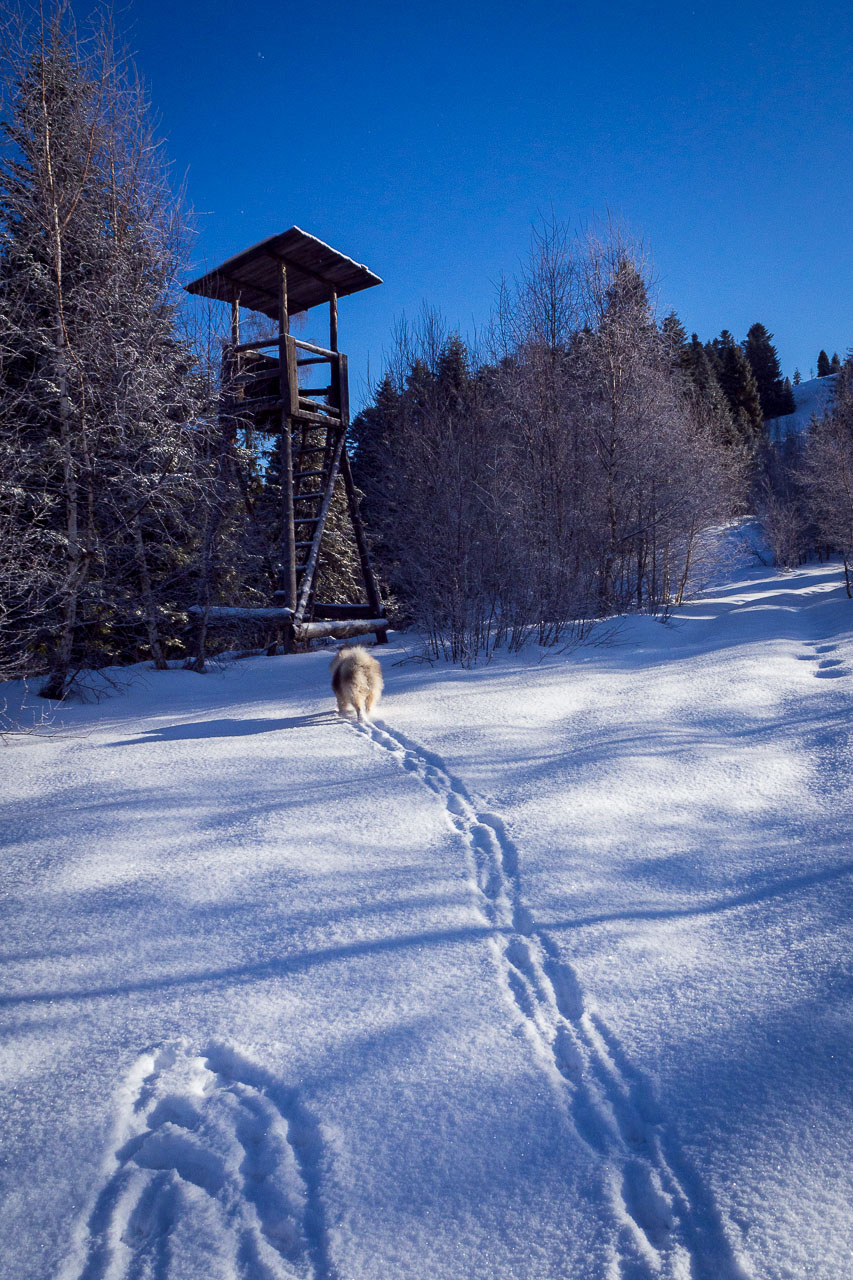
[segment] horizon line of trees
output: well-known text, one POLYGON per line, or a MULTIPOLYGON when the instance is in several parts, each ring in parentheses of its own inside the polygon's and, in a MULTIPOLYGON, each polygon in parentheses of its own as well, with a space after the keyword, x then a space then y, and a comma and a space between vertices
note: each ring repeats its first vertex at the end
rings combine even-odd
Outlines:
POLYGON ((433 652, 468 663, 502 643, 552 643, 578 633, 594 618, 634 607, 659 613, 682 601, 714 545, 713 527, 748 508, 761 514, 778 565, 809 555, 842 554, 848 591, 850 544, 844 496, 849 365, 833 360, 842 376, 833 409, 810 433, 795 463, 768 437, 767 421, 796 411, 790 380, 782 376, 771 332, 757 322, 740 343, 727 331, 706 344, 686 332, 675 312, 655 321, 643 255, 613 227, 574 240, 567 228, 554 223, 534 231, 529 261, 516 281, 502 286, 496 318, 477 351, 427 310, 416 328, 400 327, 388 368, 370 403, 353 423, 354 467, 380 566, 403 614, 425 624, 433 652))
POLYGON ((354 469, 380 564, 401 610, 425 626, 433 652, 469 664, 501 644, 517 647, 532 637, 544 645, 569 639, 598 618, 630 607, 661 611, 682 600, 698 563, 707 552, 705 533, 744 505, 750 461, 760 444, 760 409, 756 395, 755 418, 733 410, 716 373, 717 355, 687 335, 674 315, 658 324, 650 301, 648 268, 641 249, 611 225, 575 238, 567 228, 553 222, 534 231, 528 260, 516 280, 503 283, 490 329, 476 352, 429 312, 413 330, 401 326, 389 367, 370 404, 353 423, 354 469))

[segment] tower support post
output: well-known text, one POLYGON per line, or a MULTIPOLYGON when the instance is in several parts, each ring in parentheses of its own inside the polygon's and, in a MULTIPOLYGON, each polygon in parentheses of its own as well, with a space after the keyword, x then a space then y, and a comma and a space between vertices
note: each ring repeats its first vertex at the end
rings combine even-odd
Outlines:
POLYGON ((287 607, 295 611, 297 603, 297 586, 293 486, 292 425, 290 414, 293 392, 290 386, 289 363, 287 356, 287 337, 289 333, 289 324, 287 290, 287 267, 282 261, 279 266, 279 386, 281 402, 281 477, 282 499, 282 564, 287 607))

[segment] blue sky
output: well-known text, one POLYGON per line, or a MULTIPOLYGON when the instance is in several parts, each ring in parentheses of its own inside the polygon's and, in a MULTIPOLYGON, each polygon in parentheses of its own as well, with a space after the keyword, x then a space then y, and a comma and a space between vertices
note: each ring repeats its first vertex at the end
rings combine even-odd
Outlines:
POLYGON ((577 226, 608 211, 649 244, 655 266, 662 312, 675 307, 687 328, 708 339, 726 326, 741 338, 756 319, 773 331, 785 372, 809 374, 821 347, 842 353, 853 344, 851 297, 853 178, 853 5, 756 2, 735 4, 545 3, 534 9, 510 3, 341 3, 248 5, 215 0, 131 0, 118 14, 119 27, 148 83, 178 176, 184 175, 200 228, 195 248, 198 272, 268 235, 297 224, 370 267, 387 283, 341 304, 341 344, 350 354, 356 401, 363 395, 367 369, 378 375, 396 318, 429 302, 465 333, 485 322, 501 272, 512 274, 527 246, 531 224, 544 212, 577 226))

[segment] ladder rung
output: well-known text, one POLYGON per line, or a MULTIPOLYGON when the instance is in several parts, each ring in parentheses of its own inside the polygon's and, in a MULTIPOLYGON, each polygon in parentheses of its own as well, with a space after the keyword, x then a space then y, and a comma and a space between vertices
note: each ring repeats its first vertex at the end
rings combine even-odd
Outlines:
POLYGON ((313 517, 303 518, 297 517, 293 520, 295 524, 304 523, 302 524, 311 523, 319 523, 320 517, 313 517))
POLYGON ((309 493, 297 494, 294 495, 294 501, 301 500, 321 498, 325 495, 325 490, 309 493))
POLYGON ((336 406, 318 403, 306 396, 300 394, 298 398, 300 406, 305 408, 309 412, 316 414, 321 414, 328 418, 333 424, 340 420, 340 409, 336 406))
POLYGON ((277 397, 248 398, 238 401, 239 408, 243 410, 251 410, 255 412, 264 412, 289 407, 289 402, 277 397))
POLYGON ((326 447, 325 443, 324 445, 300 447, 301 448, 292 451, 292 457, 296 457, 300 456, 304 453, 310 453, 325 452, 326 447))
POLYGON ((324 469, 317 470, 295 473, 293 475, 293 480, 325 475, 324 469))
MULTIPOLYGON (((296 541, 294 545, 297 547, 308 547, 313 546, 313 539, 308 541, 296 541)), ((303 568, 307 567, 307 561, 305 566, 300 566, 303 568)))
POLYGON ((239 353, 253 350, 267 346, 280 346, 284 338, 280 335, 266 338, 256 339, 237 344, 229 349, 234 353, 239 353))

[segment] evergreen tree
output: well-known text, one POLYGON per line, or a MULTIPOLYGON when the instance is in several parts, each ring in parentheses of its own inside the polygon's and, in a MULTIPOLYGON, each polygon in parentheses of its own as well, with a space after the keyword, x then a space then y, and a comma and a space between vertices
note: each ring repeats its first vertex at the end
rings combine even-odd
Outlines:
POLYGON ((365 520, 372 530, 378 530, 382 513, 388 499, 388 472, 395 440, 402 427, 403 409, 402 398, 389 371, 374 392, 373 402, 365 407, 352 422, 349 435, 352 445, 352 469, 355 482, 363 494, 362 508, 365 520))
POLYGON ((684 348, 688 361, 688 373, 693 386, 702 401, 708 405, 717 424, 723 442, 729 445, 736 443, 736 432, 728 401, 720 384, 715 368, 716 361, 710 358, 706 346, 702 344, 696 333, 692 333, 690 342, 684 348))
POLYGON ((755 323, 751 327, 743 344, 744 351, 753 373, 759 395, 762 414, 765 419, 774 418, 793 411, 790 400, 785 394, 783 381, 777 352, 772 343, 773 336, 761 323, 755 323))
POLYGON ((763 433, 763 420, 759 395, 754 376, 743 349, 728 330, 723 330, 719 338, 714 340, 713 347, 719 366, 719 381, 727 399, 738 436, 748 450, 753 451, 758 445, 763 433))
POLYGON ((673 310, 663 320, 661 324, 661 334, 670 357, 672 367, 690 375, 692 367, 691 355, 688 347, 686 330, 673 310))
POLYGON ((842 366, 840 358, 837 352, 835 352, 832 357, 830 364, 830 373, 834 374, 841 372, 842 366))
POLYGON ((817 374, 818 378, 827 376, 832 372, 829 358, 825 350, 821 349, 818 356, 817 367, 817 374))
MULTIPOLYGON (((24 55, 10 77, 0 170, 0 349, 5 360, 0 395, 0 437, 14 443, 16 480, 26 497, 23 517, 50 551, 50 572, 40 618, 47 640, 48 697, 63 698, 75 667, 132 656, 140 642, 163 664, 162 609, 186 563, 198 509, 200 383, 192 356, 180 338, 177 312, 182 255, 180 219, 169 194, 145 99, 130 69, 117 60, 107 35, 78 43, 70 11, 63 7, 24 37, 24 55)), ((16 588, 0 581, 0 594, 16 588)))
POLYGON ((660 337, 654 320, 646 282, 634 262, 629 257, 622 257, 617 263, 606 296, 601 323, 601 330, 620 331, 627 327, 636 333, 637 338, 657 341, 660 337))
POLYGON ((790 379, 785 377, 783 384, 782 393, 780 400, 780 411, 778 416, 784 416, 796 412, 796 401, 794 396, 790 379))
POLYGON ((452 334, 442 349, 437 363, 435 379, 435 388, 436 392, 449 411, 457 411, 464 408, 466 397, 470 389, 471 380, 468 351, 459 334, 452 334))
POLYGON ((797 367, 794 372, 793 381, 793 386, 799 386, 802 380, 802 375, 797 367))

